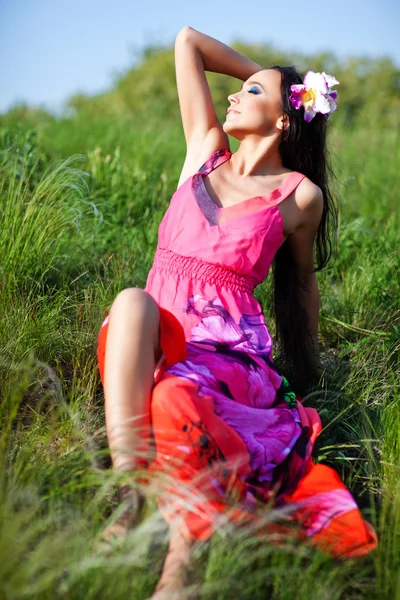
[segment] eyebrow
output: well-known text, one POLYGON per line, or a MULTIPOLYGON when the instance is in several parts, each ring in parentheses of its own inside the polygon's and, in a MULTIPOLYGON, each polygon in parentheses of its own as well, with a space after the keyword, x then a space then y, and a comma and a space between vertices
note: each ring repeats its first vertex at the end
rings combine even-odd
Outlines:
POLYGON ((245 83, 252 84, 256 84, 260 86, 265 92, 265 90, 261 83, 258 82, 253 80, 249 80, 251 81, 244 82, 241 87, 241 90, 243 90, 243 85, 244 87, 245 83))

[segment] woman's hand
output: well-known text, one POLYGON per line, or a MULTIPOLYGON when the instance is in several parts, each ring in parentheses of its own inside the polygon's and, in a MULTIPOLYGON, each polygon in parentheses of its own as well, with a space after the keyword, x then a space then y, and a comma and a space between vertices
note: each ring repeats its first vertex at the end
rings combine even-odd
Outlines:
POLYGON ((226 74, 244 81, 257 72, 264 69, 264 67, 256 63, 227 45, 189 26, 185 26, 180 31, 176 39, 189 41, 198 49, 206 71, 226 74))

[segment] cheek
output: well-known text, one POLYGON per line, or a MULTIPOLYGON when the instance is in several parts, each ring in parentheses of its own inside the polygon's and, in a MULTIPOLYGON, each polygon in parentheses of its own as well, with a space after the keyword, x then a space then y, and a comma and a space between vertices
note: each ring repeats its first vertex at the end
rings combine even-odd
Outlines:
POLYGON ((258 114, 262 116, 267 119, 275 118, 279 109, 276 104, 277 103, 266 101, 265 98, 263 102, 254 102, 254 111, 258 114))
POLYGON ((258 123, 264 126, 269 127, 272 123, 276 121, 276 117, 274 113, 274 108, 269 106, 265 106, 263 107, 258 107, 255 113, 255 117, 258 123))
POLYGON ((264 114, 264 121, 267 126, 275 126, 275 125, 277 121, 282 115, 282 111, 280 105, 278 106, 274 103, 270 103, 269 105, 265 107, 264 114))
POLYGON ((255 119, 259 122, 262 122, 268 120, 270 115, 270 107, 267 105, 259 103, 254 103, 252 107, 251 108, 251 113, 255 119))

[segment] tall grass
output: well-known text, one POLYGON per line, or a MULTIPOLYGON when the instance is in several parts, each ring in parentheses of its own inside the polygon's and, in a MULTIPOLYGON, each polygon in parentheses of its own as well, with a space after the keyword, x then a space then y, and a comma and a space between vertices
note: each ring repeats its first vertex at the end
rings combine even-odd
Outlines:
MULTIPOLYGON (((150 485, 147 513, 124 547, 104 557, 90 545, 107 520, 115 518, 118 475, 111 470, 105 435, 103 398, 96 365, 96 336, 103 317, 116 293, 128 285, 143 286, 156 244, 158 226, 176 185, 183 152, 178 132, 160 146, 153 142, 159 132, 131 133, 132 152, 128 148, 129 135, 124 131, 125 146, 109 148, 108 128, 100 129, 87 155, 56 157, 66 136, 67 124, 63 125, 59 139, 40 139, 33 130, 14 133, 4 128, 0 134, 0 256, 1 272, 0 345, 1 429, 0 454, 0 596, 8 599, 103 598, 148 598, 154 588, 167 547, 167 529, 156 507, 157 481, 150 485)), ((353 492, 365 517, 373 523, 379 534, 379 548, 364 559, 343 562, 332 560, 307 544, 289 543, 279 548, 249 528, 233 529, 221 520, 210 544, 196 547, 193 580, 201 583, 200 597, 212 599, 382 599, 400 599, 400 506, 399 287, 398 138, 393 132, 335 131, 337 190, 341 198, 339 252, 336 262, 319 277, 322 304, 320 324, 325 341, 324 352, 332 364, 330 373, 304 400, 319 410, 325 427, 315 448, 314 459, 333 465, 353 492)), ((272 328, 270 281, 255 290, 272 328)), ((84 133, 75 132, 75 146, 85 147, 84 133)))

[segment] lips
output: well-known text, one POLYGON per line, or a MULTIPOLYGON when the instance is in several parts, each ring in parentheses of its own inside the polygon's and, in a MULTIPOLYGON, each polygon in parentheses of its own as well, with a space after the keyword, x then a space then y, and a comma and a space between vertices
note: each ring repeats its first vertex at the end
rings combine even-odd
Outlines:
POLYGON ((236 114, 240 114, 239 112, 234 109, 230 108, 227 111, 228 114, 232 114, 230 113, 236 114))

